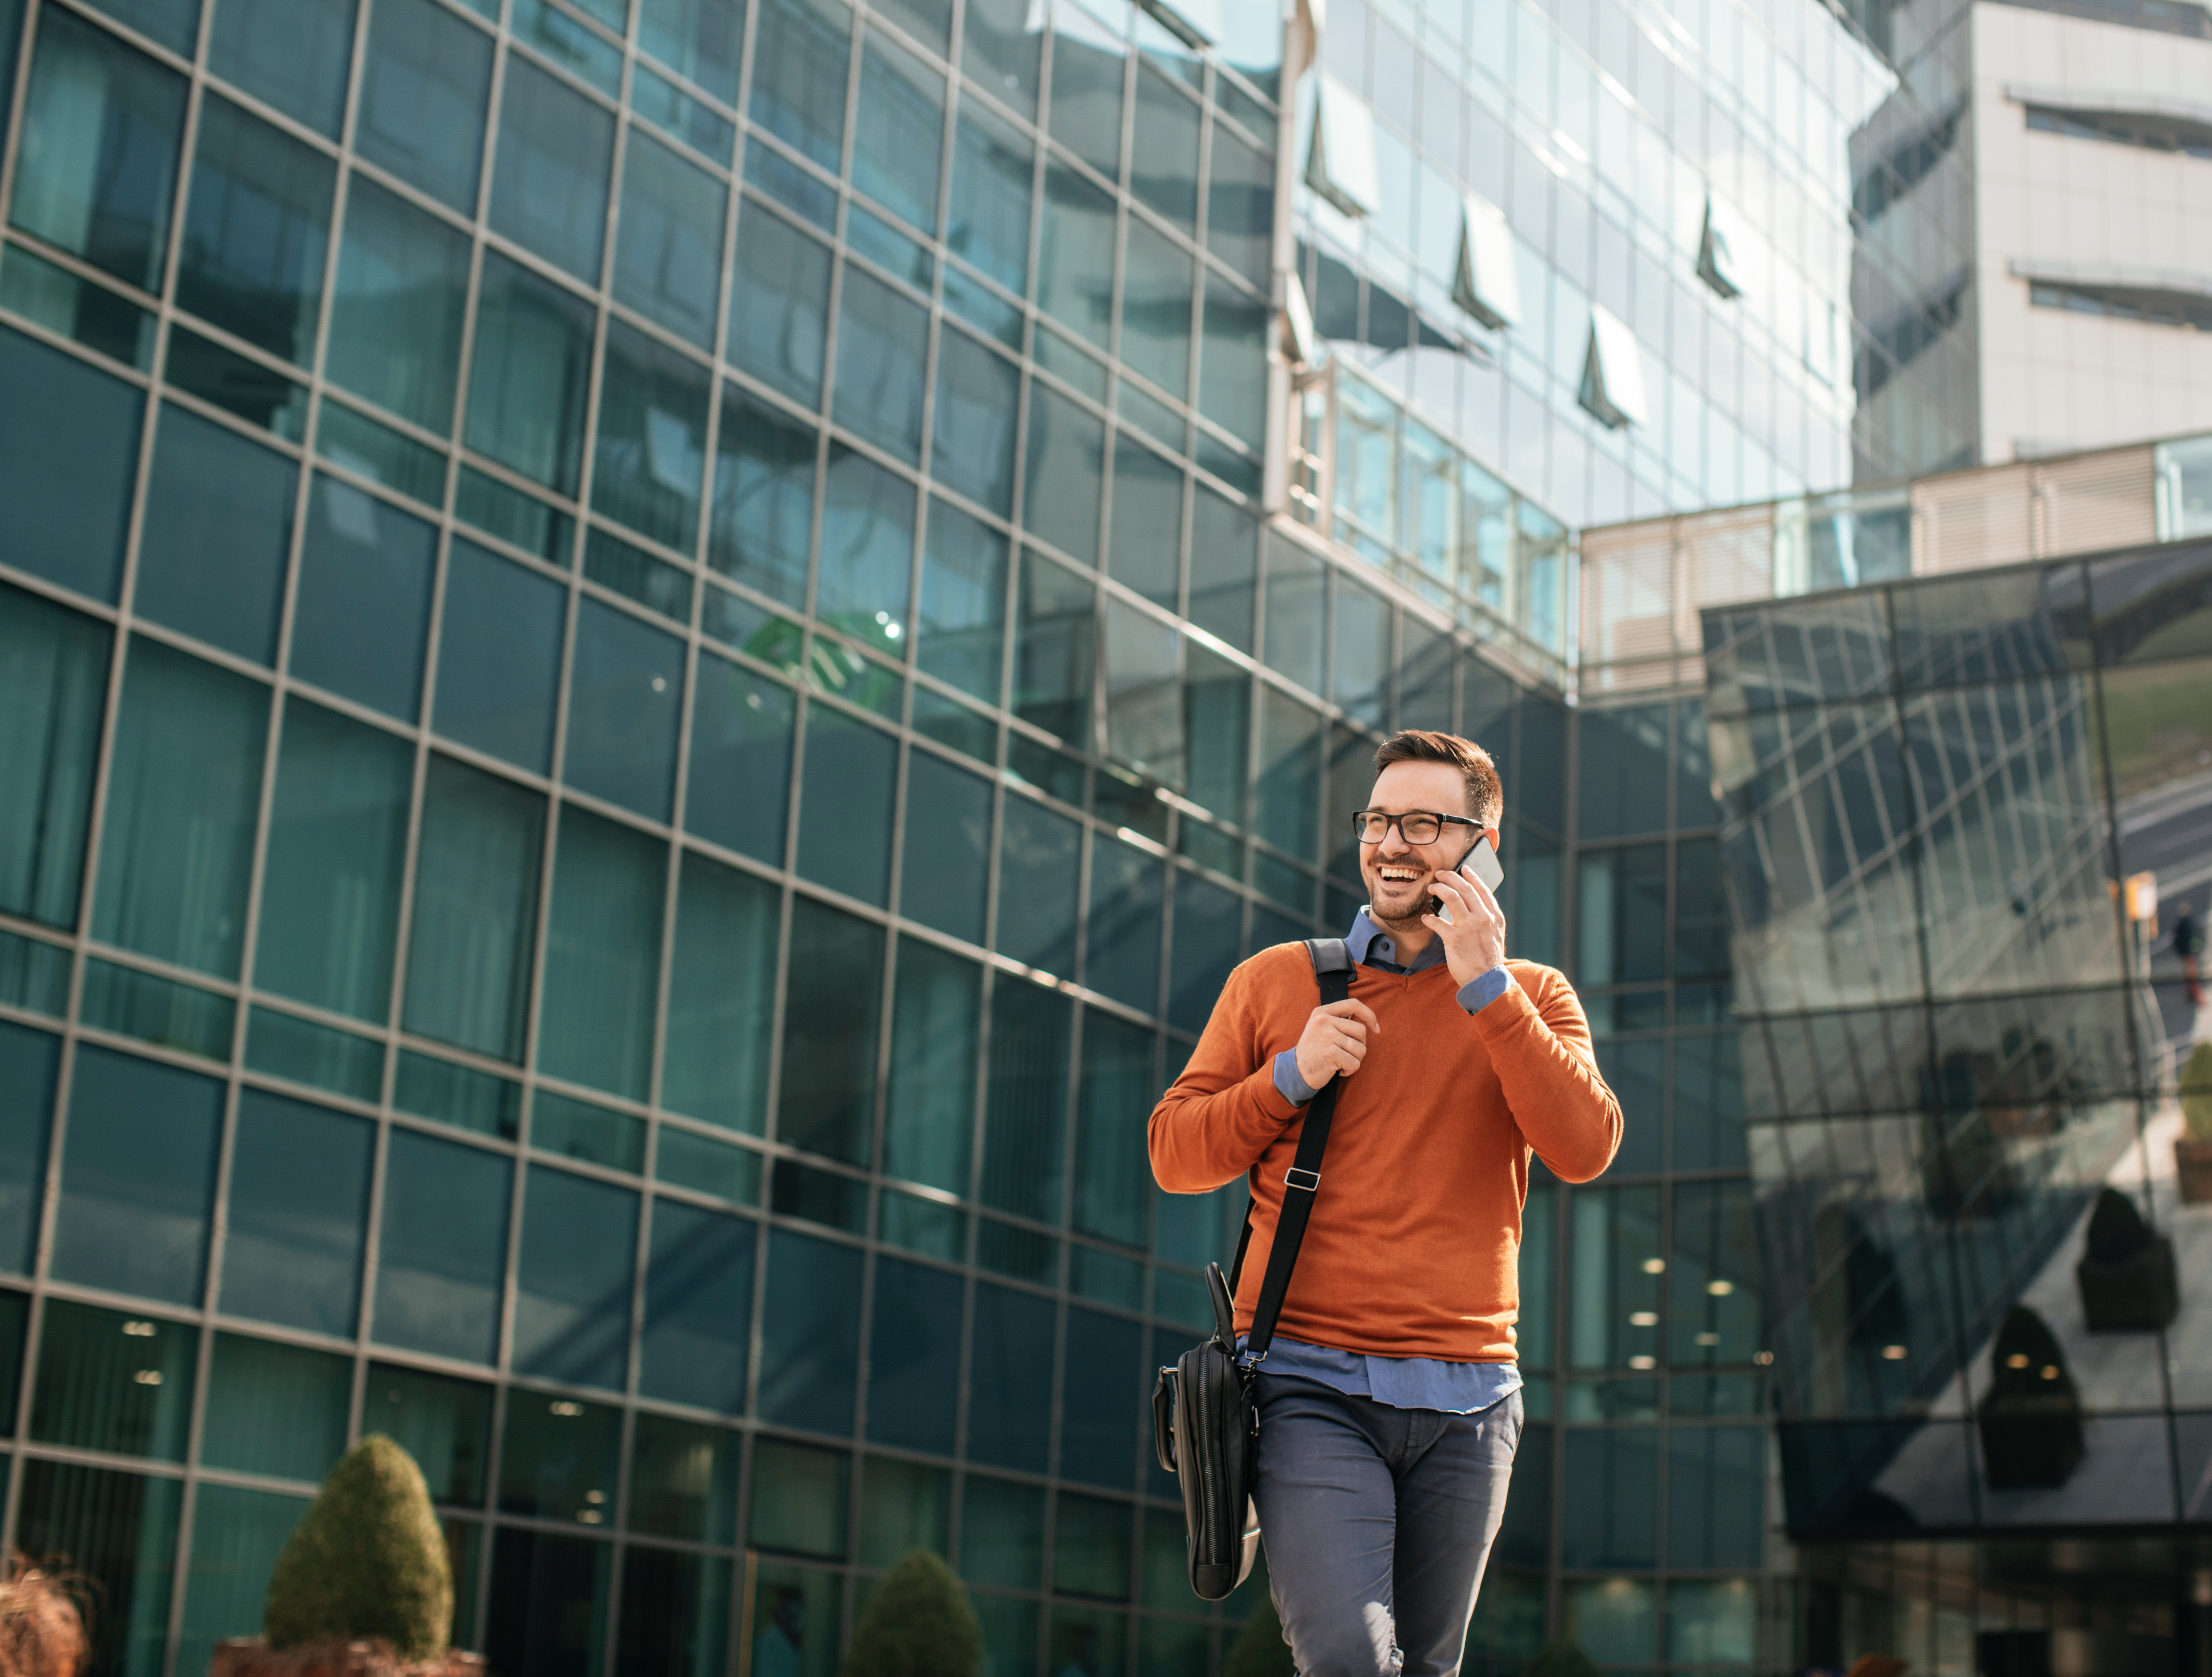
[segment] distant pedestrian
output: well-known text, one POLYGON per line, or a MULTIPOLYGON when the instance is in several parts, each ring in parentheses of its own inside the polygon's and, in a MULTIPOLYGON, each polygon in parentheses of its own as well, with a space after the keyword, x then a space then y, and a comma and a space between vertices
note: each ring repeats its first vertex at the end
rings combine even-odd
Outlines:
POLYGON ((2185 901, 2178 903, 2172 936, 2174 950, 2180 960, 2192 1006, 2202 1008, 2206 1000, 2201 980, 2199 960, 2204 946, 2205 931, 2195 914, 2191 902, 2185 901))

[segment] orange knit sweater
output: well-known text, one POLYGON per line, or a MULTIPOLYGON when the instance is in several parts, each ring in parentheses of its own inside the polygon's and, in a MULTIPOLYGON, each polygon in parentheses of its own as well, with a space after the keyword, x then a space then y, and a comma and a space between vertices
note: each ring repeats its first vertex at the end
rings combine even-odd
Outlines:
MULTIPOLYGON (((1383 1026, 1340 1096, 1313 1212, 1278 1328, 1285 1338, 1387 1357, 1499 1362, 1514 1359, 1522 1219, 1531 1150, 1560 1178, 1578 1183, 1597 1176, 1614 1157, 1623 1130, 1620 1105, 1595 1068, 1585 1015, 1563 975, 1530 962, 1508 962, 1514 985, 1472 1017, 1457 1006, 1457 987, 1444 963, 1403 975, 1359 965, 1350 993, 1372 1009, 1383 1026)), ((1237 1328, 1249 1330, 1304 1119, 1273 1085, 1273 1056, 1296 1043, 1320 996, 1304 946, 1290 943, 1260 951, 1231 973, 1188 1065, 1151 1115, 1148 1144, 1156 1179, 1168 1193, 1206 1193, 1258 1166, 1251 1236, 1237 1298, 1237 1328)))

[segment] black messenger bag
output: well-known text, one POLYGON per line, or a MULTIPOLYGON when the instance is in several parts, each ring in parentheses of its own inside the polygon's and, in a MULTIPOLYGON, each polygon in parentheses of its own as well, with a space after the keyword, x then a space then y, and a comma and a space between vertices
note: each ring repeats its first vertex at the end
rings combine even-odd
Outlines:
MULTIPOLYGON (((1231 1277, 1225 1279, 1218 1262, 1207 1265, 1206 1278, 1215 1322, 1213 1335, 1158 1371, 1153 1397, 1156 1448, 1162 1467, 1179 1478, 1186 1514, 1188 1573, 1194 1594, 1208 1601, 1225 1599, 1249 1574, 1256 1554, 1260 1533, 1250 1498, 1257 1461, 1258 1416, 1252 1390, 1254 1368, 1266 1358, 1321 1181, 1320 1172, 1342 1075, 1332 1078, 1308 1105, 1293 1165, 1285 1174, 1283 1204, 1249 1340, 1249 1367, 1238 1361, 1233 1317, 1234 1290, 1251 1233, 1249 1208, 1231 1277)), ((1341 939, 1306 940, 1324 1006, 1346 999, 1354 965, 1341 939)))

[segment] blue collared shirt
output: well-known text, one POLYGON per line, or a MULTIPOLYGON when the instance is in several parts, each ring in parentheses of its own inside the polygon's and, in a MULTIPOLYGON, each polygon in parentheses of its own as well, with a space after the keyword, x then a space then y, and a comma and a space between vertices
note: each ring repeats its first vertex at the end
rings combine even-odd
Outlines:
MULTIPOLYGON (((1308 1344, 1279 1335, 1272 1341, 1264 1365, 1268 1371, 1307 1378, 1352 1395, 1365 1396, 1389 1407, 1456 1413, 1480 1413, 1520 1388, 1522 1382, 1516 1362, 1455 1362, 1433 1358, 1384 1357, 1308 1344)), ((1435 938, 1408 966, 1395 963, 1396 944, 1376 926, 1363 906, 1345 940, 1353 961, 1393 974, 1416 973, 1444 962, 1443 939, 1435 938)), ((1458 1004, 1471 1015, 1499 998, 1514 981, 1502 964, 1459 988, 1458 1004)), ((1285 1049, 1273 1060, 1273 1080, 1279 1093, 1294 1105, 1304 1106, 1316 1094, 1297 1072, 1294 1049, 1285 1049)), ((1239 1350, 1246 1349, 1246 1339, 1240 1335, 1239 1350)))

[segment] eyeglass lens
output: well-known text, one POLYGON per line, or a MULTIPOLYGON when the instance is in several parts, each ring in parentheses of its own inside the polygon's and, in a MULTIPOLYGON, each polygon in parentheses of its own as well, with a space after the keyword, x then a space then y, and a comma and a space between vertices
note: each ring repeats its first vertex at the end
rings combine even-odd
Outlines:
POLYGON ((1361 811, 1354 816, 1355 834, 1363 842, 1381 843, 1395 821, 1407 844, 1420 845, 1434 842, 1441 833, 1442 821, 1433 814, 1415 811, 1395 817, 1377 812, 1361 811))

